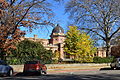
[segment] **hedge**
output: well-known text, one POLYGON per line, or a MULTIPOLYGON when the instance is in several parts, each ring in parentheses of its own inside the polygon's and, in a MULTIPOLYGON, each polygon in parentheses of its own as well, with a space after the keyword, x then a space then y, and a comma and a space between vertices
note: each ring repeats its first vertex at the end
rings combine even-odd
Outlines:
POLYGON ((102 57, 104 58, 98 57, 94 57, 93 59, 93 63, 111 63, 112 62, 114 57, 102 57))

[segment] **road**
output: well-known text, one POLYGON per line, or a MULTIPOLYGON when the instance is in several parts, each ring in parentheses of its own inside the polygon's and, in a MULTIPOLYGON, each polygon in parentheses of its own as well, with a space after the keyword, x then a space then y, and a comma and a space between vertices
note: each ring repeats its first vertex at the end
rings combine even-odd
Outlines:
POLYGON ((109 68, 105 68, 98 70, 99 69, 93 70, 80 70, 76 71, 78 70, 74 71, 75 70, 71 71, 56 72, 54 72, 56 73, 52 72, 46 75, 40 75, 42 76, 36 75, 24 75, 21 73, 19 73, 12 77, 0 77, 0 80, 120 80, 120 70, 112 70, 109 68))

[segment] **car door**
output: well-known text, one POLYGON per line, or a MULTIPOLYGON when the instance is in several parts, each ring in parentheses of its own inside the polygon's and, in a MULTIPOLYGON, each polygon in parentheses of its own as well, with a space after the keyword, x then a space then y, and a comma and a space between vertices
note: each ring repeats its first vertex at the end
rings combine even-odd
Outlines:
POLYGON ((8 64, 7 66, 6 62, 1 60, 0 63, 0 73, 7 73, 9 69, 8 64))

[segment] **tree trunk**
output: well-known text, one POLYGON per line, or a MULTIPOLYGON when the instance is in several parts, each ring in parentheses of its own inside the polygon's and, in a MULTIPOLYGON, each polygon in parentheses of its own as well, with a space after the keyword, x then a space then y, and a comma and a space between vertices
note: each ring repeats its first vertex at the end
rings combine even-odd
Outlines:
POLYGON ((110 56, 110 40, 106 40, 106 57, 110 56))
POLYGON ((106 49, 106 57, 110 56, 109 55, 109 46, 107 46, 106 49))

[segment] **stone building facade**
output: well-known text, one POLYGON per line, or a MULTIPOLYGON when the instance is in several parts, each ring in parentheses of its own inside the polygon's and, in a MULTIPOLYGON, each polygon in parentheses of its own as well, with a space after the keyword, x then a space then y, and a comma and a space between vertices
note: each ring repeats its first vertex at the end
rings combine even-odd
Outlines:
POLYGON ((106 48, 104 47, 99 47, 98 49, 97 47, 97 51, 94 55, 94 56, 101 57, 106 57, 106 48))
POLYGON ((65 57, 64 52, 64 50, 63 49, 65 37, 64 30, 61 26, 57 25, 52 31, 51 36, 50 34, 50 39, 42 39, 37 37, 39 36, 35 35, 33 36, 35 37, 27 37, 20 39, 22 40, 27 39, 32 41, 39 42, 48 50, 52 50, 52 51, 54 54, 56 50, 57 51, 60 53, 60 58, 64 60, 65 59, 64 55, 65 57))

